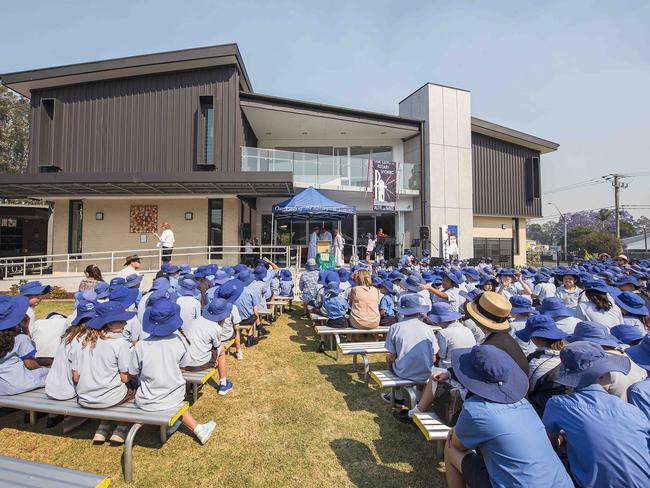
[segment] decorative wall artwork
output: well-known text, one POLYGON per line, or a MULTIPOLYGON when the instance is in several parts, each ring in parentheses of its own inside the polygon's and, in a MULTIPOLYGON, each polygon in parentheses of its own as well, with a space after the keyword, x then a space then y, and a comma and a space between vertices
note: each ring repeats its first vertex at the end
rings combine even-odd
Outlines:
POLYGON ((156 232, 158 227, 158 205, 132 205, 130 208, 130 233, 136 233, 143 234, 156 232))

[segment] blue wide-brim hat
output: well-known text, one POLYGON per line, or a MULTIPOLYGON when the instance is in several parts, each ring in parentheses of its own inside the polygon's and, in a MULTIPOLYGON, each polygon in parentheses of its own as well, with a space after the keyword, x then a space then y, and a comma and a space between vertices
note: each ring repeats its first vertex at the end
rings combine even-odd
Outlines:
POLYGON ((141 284, 143 277, 142 275, 135 273, 126 277, 126 286, 132 288, 137 288, 141 284))
POLYGON ((641 340, 643 337, 643 335, 637 326, 628 324, 622 324, 614 326, 610 329, 610 333, 620 341, 623 343, 628 345, 635 341, 641 340))
POLYGON ((388 278, 392 281, 397 279, 401 280, 405 279, 405 276, 397 270, 393 270, 389 273, 388 278))
POLYGON ((110 290, 109 291, 109 286, 107 283, 103 282, 98 282, 95 287, 94 290, 97 296, 97 299, 103 299, 108 297, 110 290))
POLYGON ((605 294, 609 293, 611 288, 606 283, 596 280, 591 281, 584 282, 584 287, 585 291, 593 291, 605 294))
POLYGON ((406 295, 401 298, 399 304, 395 309, 398 313, 407 316, 420 314, 428 312, 428 306, 421 304, 420 297, 417 295, 406 295))
POLYGON ((260 265, 258 265, 255 269, 253 273, 255 279, 261 281, 265 279, 267 275, 267 270, 264 266, 260 265))
POLYGON ((515 272, 515 270, 510 268, 502 268, 497 271, 497 276, 514 276, 515 272))
POLYGON ((179 273, 182 274, 192 274, 192 269, 189 264, 181 264, 179 267, 179 273))
POLYGON ((47 294, 51 291, 51 285, 44 285, 38 281, 31 281, 20 286, 19 290, 19 294, 23 296, 35 296, 47 294))
POLYGON ((71 320, 71 325, 76 326, 84 319, 91 319, 95 317, 96 313, 97 303, 90 301, 85 300, 81 300, 77 303, 76 310, 76 315, 72 321, 71 320))
POLYGON ((523 296, 519 295, 512 295, 509 300, 512 306, 511 313, 531 313, 536 314, 539 312, 533 306, 531 300, 523 296))
POLYGON ((411 275, 401 281, 402 287, 412 292, 416 293, 422 290, 421 286, 421 279, 415 275, 411 275))
POLYGON ((210 304, 203 310, 203 317, 209 320, 216 322, 220 322, 224 320, 229 317, 232 311, 233 305, 232 303, 222 298, 216 298, 210 302, 210 304))
POLYGON ((446 277, 451 281, 457 286, 464 282, 464 279, 463 274, 459 269, 453 268, 448 271, 444 273, 444 277, 446 277))
POLYGON ((372 285, 377 286, 377 287, 381 285, 383 281, 381 277, 379 275, 375 274, 374 273, 371 277, 371 279, 372 285))
POLYGON ((540 273, 536 275, 535 274, 534 280, 533 280, 535 284, 542 283, 547 283, 551 278, 550 276, 545 274, 540 273))
POLYGON ((17 326, 21 323, 25 316, 29 307, 29 299, 25 296, 20 295, 16 296, 0 295, 0 330, 5 330, 13 328, 17 326))
POLYGON ((163 337, 167 336, 173 333, 182 326, 182 320, 180 314, 180 306, 168 300, 160 300, 155 303, 145 311, 143 319, 143 330, 152 336, 163 337))
POLYGON ((226 300, 231 303, 234 303, 239 297, 242 293, 244 288, 244 284, 237 279, 231 279, 219 287, 217 291, 217 296, 226 300))
POLYGON ((293 279, 293 277, 291 271, 287 269, 282 269, 280 272, 280 277, 282 281, 292 281, 293 279))
POLYGON ((463 315, 456 311, 454 311, 450 304, 446 302, 436 302, 432 304, 431 309, 427 315, 430 320, 435 323, 453 322, 460 319, 463 315))
POLYGON ((108 295, 109 301, 118 302, 123 305, 125 309, 129 307, 134 304, 138 296, 138 288, 130 288, 124 285, 120 285, 112 288, 111 289, 108 295))
POLYGON ((308 259, 305 264, 305 267, 306 271, 313 271, 318 270, 319 266, 318 265, 314 259, 308 259))
POLYGON ((509 404, 515 403, 523 399, 528 391, 529 385, 528 378, 509 355, 497 347, 490 345, 478 345, 471 348, 460 348, 452 351, 452 368, 460 383, 469 391, 494 403, 509 404))
POLYGON ((470 276, 473 280, 477 281, 480 279, 480 275, 478 271, 474 268, 469 267, 463 269, 462 272, 465 275, 470 276))
POLYGON ((177 293, 182 296, 194 296, 192 297, 200 296, 200 292, 197 288, 198 283, 191 279, 182 279, 179 283, 176 289, 177 293))
POLYGON ((563 385, 575 388, 582 388, 595 383, 601 375, 614 371, 622 372, 627 375, 631 368, 630 359, 624 355, 612 354, 607 353, 600 345, 585 341, 578 341, 567 345, 561 349, 560 354, 561 365, 558 376, 555 381, 563 385))
POLYGON ((491 283, 494 288, 498 287, 498 282, 494 276, 490 275, 487 275, 482 278, 481 279, 478 286, 484 286, 489 283, 491 283))
POLYGON ((252 283, 255 279, 253 275, 248 268, 241 271, 237 274, 237 279, 245 286, 247 286, 252 283))
POLYGON ((574 316, 574 312, 565 305, 563 301, 559 298, 555 297, 547 297, 542 300, 541 305, 537 309, 538 312, 542 314, 547 315, 553 318, 560 317, 569 317, 574 316))
POLYGON ((96 330, 101 329, 107 324, 113 322, 125 322, 133 318, 137 314, 134 312, 127 312, 120 302, 108 302, 97 304, 96 309, 96 316, 85 323, 85 326, 96 330))
POLYGON ((216 285, 222 285, 227 281, 230 279, 226 271, 220 270, 218 271, 217 271, 214 277, 213 283, 216 285))
POLYGON ((169 288, 170 287, 170 283, 168 278, 164 277, 159 277, 154 280, 151 287, 151 290, 164 290, 169 288))
POLYGON ((581 341, 586 341, 603 346, 617 348, 621 346, 621 342, 612 335, 607 327, 596 322, 590 321, 583 321, 577 323, 573 333, 566 338, 569 343, 581 341))
POLYGON ((614 297, 616 304, 629 314, 640 316, 645 316, 649 314, 649 311, 645 301, 640 295, 632 292, 623 292, 614 297))
POLYGON ((388 294, 393 295, 397 293, 393 284, 389 279, 384 279, 381 284, 382 287, 386 289, 388 294))
POLYGON ((97 301, 98 297, 96 292, 91 290, 82 290, 84 291, 79 291, 74 293, 74 298, 76 302, 83 301, 89 301, 93 302, 97 301))
POLYGON ((474 301, 482 292, 483 294, 483 290, 479 288, 475 288, 468 292, 463 290, 459 291, 459 295, 466 299, 468 301, 474 301))
POLYGON ((629 347, 624 351, 633 361, 644 369, 650 371, 650 333, 645 335, 640 343, 634 346, 629 347))
POLYGON ((177 273, 181 270, 178 266, 167 263, 166 263, 162 265, 160 269, 163 273, 168 274, 173 274, 177 273))
POLYGON ((340 287, 340 283, 336 281, 332 281, 325 285, 326 294, 327 293, 334 293, 339 294, 341 291, 340 287))
POLYGON ((531 338, 535 337, 553 340, 565 339, 567 334, 558 328, 554 320, 549 315, 536 315, 528 318, 524 328, 515 332, 515 335, 524 342, 528 342, 531 338))
POLYGON ((613 285, 618 286, 628 285, 632 285, 636 288, 640 288, 640 286, 638 282, 638 278, 632 276, 626 275, 624 275, 617 279, 613 282, 613 285))
POLYGON ((117 286, 122 286, 126 285, 126 279, 122 277, 115 277, 110 280, 109 287, 113 288, 117 286))

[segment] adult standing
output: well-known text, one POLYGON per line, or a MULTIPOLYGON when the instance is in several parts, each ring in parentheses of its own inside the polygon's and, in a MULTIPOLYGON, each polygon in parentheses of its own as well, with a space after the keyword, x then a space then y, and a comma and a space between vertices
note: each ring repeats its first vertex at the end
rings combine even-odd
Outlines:
POLYGON ((366 259, 369 263, 371 259, 372 259, 376 244, 376 240, 371 233, 367 233, 366 235, 367 239, 366 252, 366 259))
POLYGON ((329 232, 326 228, 322 228, 319 237, 320 240, 326 240, 331 242, 333 239, 331 232, 329 232))
POLYGON ((350 309, 349 320, 352 327, 360 329, 373 329, 379 326, 380 318, 379 307, 379 303, 381 299, 381 293, 378 288, 372 286, 371 276, 368 270, 363 269, 358 271, 354 275, 354 279, 357 285, 351 288, 349 297, 350 309))
POLYGON ((308 253, 307 260, 311 259, 315 260, 317 253, 317 242, 319 238, 319 227, 315 226, 312 230, 312 232, 309 237, 308 246, 308 253))
POLYGON ((116 276, 125 279, 129 276, 133 274, 137 274, 138 269, 141 267, 141 261, 138 255, 134 254, 126 257, 124 267, 118 272, 116 276))
POLYGON ((338 229, 334 229, 334 239, 332 242, 332 252, 334 255, 336 267, 340 267, 344 265, 344 255, 343 253, 344 249, 345 241, 338 229))
POLYGON ((173 232, 171 226, 168 222, 164 222, 161 227, 162 231, 161 236, 154 232, 154 234, 159 240, 158 247, 162 247, 162 261, 166 263, 171 262, 171 258, 175 241, 174 233, 173 232))

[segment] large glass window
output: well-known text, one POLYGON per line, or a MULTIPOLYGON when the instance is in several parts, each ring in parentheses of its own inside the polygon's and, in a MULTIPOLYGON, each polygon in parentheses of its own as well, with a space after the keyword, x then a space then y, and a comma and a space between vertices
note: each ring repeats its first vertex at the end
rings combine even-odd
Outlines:
POLYGON ((80 254, 82 251, 82 238, 83 216, 83 202, 80 200, 71 200, 69 203, 69 218, 68 241, 68 253, 73 254, 80 254))
POLYGON ((512 266, 513 260, 512 252, 513 248, 513 239, 485 238, 475 237, 473 242, 474 246, 474 258, 491 257, 495 264, 502 266, 512 266))
POLYGON ((200 115, 198 131, 198 145, 197 152, 199 165, 207 165, 211 166, 215 164, 214 154, 215 148, 214 131, 214 104, 212 96, 201 96, 199 100, 200 108, 200 115))
MULTIPOLYGON (((208 202, 209 207, 208 218, 208 246, 223 246, 223 199, 210 199, 208 202)), ((211 259, 222 259, 222 253, 211 253, 211 259)))

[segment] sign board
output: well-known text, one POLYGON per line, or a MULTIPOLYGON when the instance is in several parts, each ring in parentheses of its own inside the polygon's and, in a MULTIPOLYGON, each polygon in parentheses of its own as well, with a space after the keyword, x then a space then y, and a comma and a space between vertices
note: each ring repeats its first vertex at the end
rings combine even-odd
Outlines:
POLYGON ((441 227, 441 231, 443 254, 444 258, 449 259, 459 258, 458 225, 454 224, 449 224, 441 227))
POLYGON ((377 160, 372 160, 373 181, 373 210, 378 211, 384 211, 393 212, 395 211, 397 196, 397 163, 377 160))

